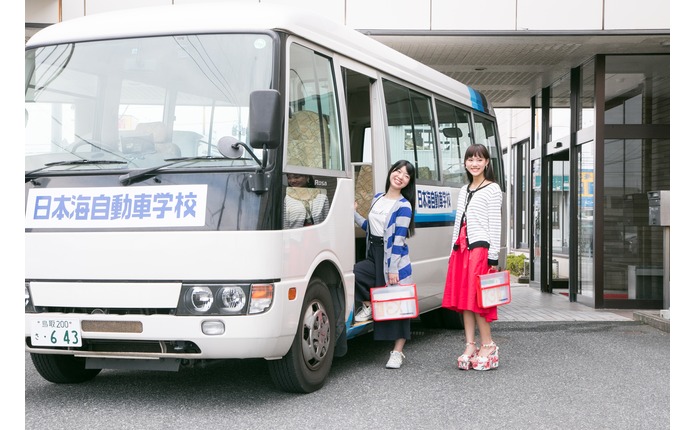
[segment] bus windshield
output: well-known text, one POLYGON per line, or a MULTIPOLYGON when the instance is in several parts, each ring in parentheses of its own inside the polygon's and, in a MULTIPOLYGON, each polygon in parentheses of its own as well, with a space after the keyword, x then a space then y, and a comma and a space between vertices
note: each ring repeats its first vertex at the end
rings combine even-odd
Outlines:
POLYGON ((232 160, 222 157, 217 149, 217 142, 228 135, 242 142, 247 142, 249 99, 251 91, 271 88, 273 68, 273 39, 271 33, 242 34, 179 35, 59 44, 27 50, 25 60, 25 151, 27 172, 59 173, 144 169, 168 164, 167 169, 194 168, 254 168, 258 165, 253 153, 232 160), (186 162, 170 163, 184 157, 186 162))

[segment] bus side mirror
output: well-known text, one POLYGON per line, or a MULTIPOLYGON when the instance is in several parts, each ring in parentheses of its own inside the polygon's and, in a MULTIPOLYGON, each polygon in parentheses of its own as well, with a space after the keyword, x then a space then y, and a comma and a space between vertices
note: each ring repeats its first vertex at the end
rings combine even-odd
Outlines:
POLYGON ((264 148, 269 149, 276 149, 281 145, 282 127, 281 96, 277 90, 257 90, 250 93, 249 116, 249 124, 248 137, 251 147, 258 149, 264 148))
POLYGON ((458 128, 454 127, 447 127, 442 129, 442 131, 443 135, 447 138, 459 138, 463 136, 462 130, 458 128))

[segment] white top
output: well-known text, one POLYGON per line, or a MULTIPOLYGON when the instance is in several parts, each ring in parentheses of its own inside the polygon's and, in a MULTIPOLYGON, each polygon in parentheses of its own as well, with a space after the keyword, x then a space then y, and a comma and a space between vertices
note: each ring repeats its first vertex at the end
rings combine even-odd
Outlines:
POLYGON ((385 197, 381 197, 376 201, 368 214, 370 234, 373 236, 383 237, 386 223, 387 221, 387 216, 393 207, 397 200, 390 199, 385 197))
POLYGON ((498 184, 493 182, 474 191, 466 209, 466 202, 468 195, 468 185, 464 185, 460 190, 452 240, 452 246, 458 238, 462 218, 465 214, 467 226, 466 230, 469 249, 483 243, 488 243, 488 259, 497 264, 501 243, 501 210, 503 198, 503 194, 498 184))

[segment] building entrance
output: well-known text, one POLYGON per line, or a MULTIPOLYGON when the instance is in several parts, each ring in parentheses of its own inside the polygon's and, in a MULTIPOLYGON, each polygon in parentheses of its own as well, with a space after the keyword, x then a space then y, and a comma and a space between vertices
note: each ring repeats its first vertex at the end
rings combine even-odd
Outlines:
POLYGON ((545 246, 542 257, 541 269, 543 276, 541 276, 541 287, 543 291, 559 293, 568 296, 572 302, 576 300, 576 294, 570 297, 569 278, 570 230, 570 172, 569 149, 546 156, 544 163, 545 181, 542 181, 542 195, 546 197, 546 203, 543 208, 545 213, 542 219, 547 220, 543 228, 543 233, 545 246))

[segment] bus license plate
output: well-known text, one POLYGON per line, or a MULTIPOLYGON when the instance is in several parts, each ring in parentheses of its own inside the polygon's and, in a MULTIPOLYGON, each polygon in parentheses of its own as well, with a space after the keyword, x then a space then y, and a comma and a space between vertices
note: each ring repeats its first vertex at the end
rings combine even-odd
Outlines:
POLYGON ((82 339, 79 319, 73 318, 34 318, 31 322, 31 342, 33 346, 73 347, 78 347, 82 346, 82 339))

